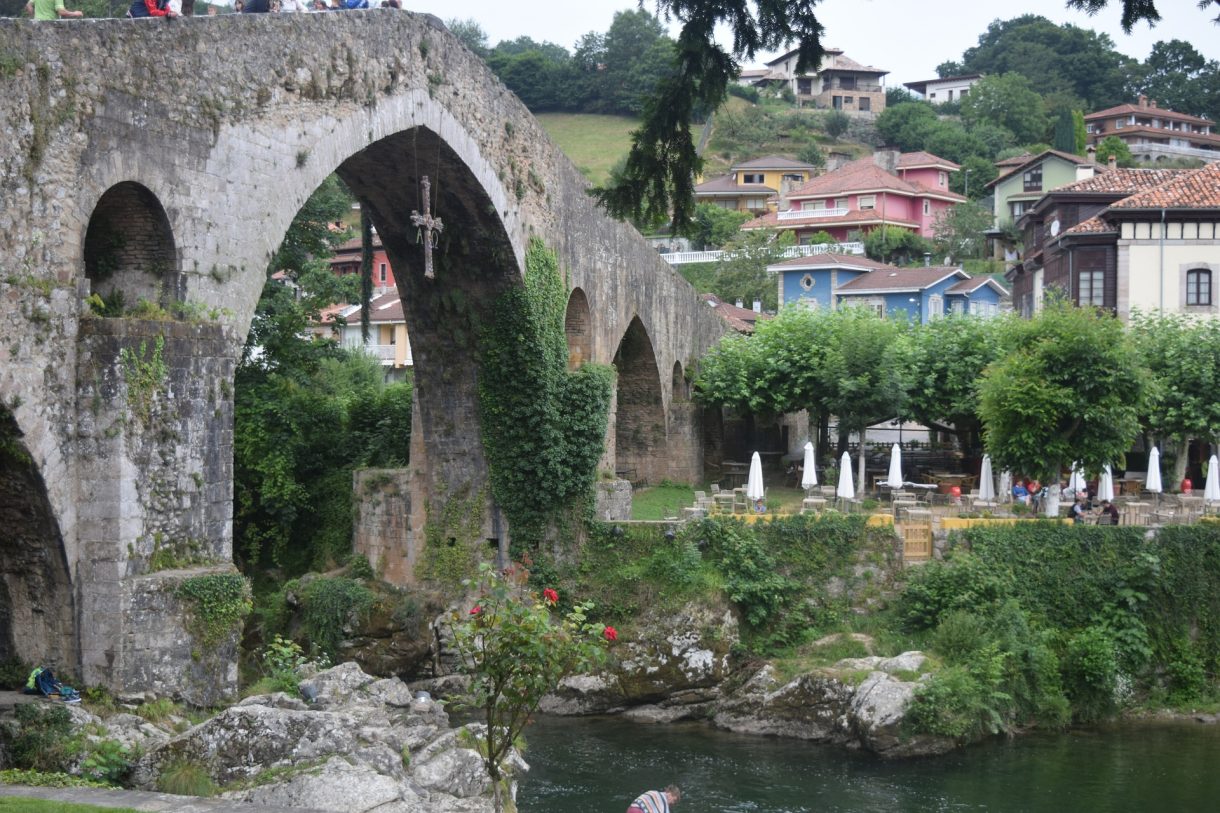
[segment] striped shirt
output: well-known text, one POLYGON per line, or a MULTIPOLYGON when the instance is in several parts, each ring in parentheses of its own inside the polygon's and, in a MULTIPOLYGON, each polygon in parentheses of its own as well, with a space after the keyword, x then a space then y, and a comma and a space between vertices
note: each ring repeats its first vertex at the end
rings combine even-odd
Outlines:
POLYGON ((667 796, 662 792, 653 790, 645 792, 634 800, 628 810, 635 809, 647 813, 670 813, 670 810, 667 796))

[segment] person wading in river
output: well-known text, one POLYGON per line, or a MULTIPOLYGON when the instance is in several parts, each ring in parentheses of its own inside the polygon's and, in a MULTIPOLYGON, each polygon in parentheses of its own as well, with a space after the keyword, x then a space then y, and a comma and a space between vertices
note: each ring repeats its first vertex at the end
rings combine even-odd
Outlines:
POLYGON ((669 785, 662 791, 647 791, 635 799, 628 808, 626 813, 669 813, 670 806, 681 800, 681 792, 677 786, 669 785))

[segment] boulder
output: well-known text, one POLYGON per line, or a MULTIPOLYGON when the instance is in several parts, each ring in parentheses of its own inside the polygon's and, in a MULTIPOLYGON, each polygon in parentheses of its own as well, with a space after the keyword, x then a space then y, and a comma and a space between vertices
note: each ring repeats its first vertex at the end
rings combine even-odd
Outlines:
POLYGON ((350 762, 339 756, 331 756, 323 765, 280 774, 273 783, 223 794, 223 798, 268 806, 295 807, 362 813, 388 803, 402 800, 404 787, 401 782, 379 773, 369 766, 350 762))
POLYGON ((330 705, 340 705, 350 700, 356 691, 374 682, 375 678, 363 672, 357 663, 346 662, 317 674, 300 682, 299 687, 302 696, 311 703, 315 703, 324 708, 330 705))
MULTIPOLYGON (((864 748, 880 756, 891 757, 919 756, 946 753, 956 746, 950 738, 906 734, 902 730, 906 709, 914 694, 919 682, 903 681, 881 671, 877 671, 870 674, 857 688, 851 702, 851 727, 864 748)), ((909 655, 920 655, 916 653, 904 653, 902 657, 909 655)))
POLYGON ((413 776, 420 785, 430 790, 442 790, 449 794, 463 798, 479 796, 490 790, 490 783, 483 766, 482 758, 476 750, 463 748, 442 750, 413 769, 413 776))

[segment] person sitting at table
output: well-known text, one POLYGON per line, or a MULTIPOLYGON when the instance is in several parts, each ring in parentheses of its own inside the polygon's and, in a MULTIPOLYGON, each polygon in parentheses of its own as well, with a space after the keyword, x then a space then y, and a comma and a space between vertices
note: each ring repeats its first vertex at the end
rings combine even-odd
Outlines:
POLYGON ((1077 491, 1074 502, 1070 510, 1070 514, 1073 520, 1074 524, 1083 524, 1089 512, 1087 501, 1087 494, 1082 491, 1077 491))
POLYGON ((1101 511, 1097 520, 1097 525, 1110 525, 1117 526, 1119 523, 1119 512, 1116 506, 1109 500, 1101 500, 1101 511))
POLYGON ((1030 504, 1030 495, 1028 490, 1022 482, 1018 481, 1012 486, 1012 494, 1014 501, 1027 506, 1030 504))

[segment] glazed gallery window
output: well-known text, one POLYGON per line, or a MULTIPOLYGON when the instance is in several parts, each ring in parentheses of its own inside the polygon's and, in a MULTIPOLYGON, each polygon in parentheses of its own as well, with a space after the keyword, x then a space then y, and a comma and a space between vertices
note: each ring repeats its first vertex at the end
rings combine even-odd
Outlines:
POLYGON ((1211 271, 1207 269, 1192 269, 1187 272, 1186 279, 1186 305, 1191 306, 1210 306, 1212 302, 1212 286, 1211 271))
POLYGON ((1042 191, 1042 165, 1040 164, 1028 170, 1023 175, 1024 192, 1042 191))
POLYGON ((1100 307, 1104 306, 1104 271, 1083 271, 1079 273, 1078 292, 1078 305, 1083 306, 1091 306, 1100 307))

